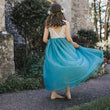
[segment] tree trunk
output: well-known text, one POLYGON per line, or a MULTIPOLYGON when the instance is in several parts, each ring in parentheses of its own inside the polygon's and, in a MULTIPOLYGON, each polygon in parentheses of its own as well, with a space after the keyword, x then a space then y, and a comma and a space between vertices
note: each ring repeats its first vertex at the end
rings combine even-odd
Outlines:
POLYGON ((94 10, 94 23, 96 30, 97 35, 98 35, 98 31, 97 24, 97 17, 96 4, 96 0, 94 0, 94 6, 93 4, 94 10))
POLYGON ((102 29, 101 18, 101 0, 99 0, 99 21, 100 25, 100 29, 99 33, 100 31, 99 36, 99 41, 102 37, 101 36, 102 29))
POLYGON ((104 29, 105 27, 104 39, 105 41, 107 38, 107 18, 108 10, 109 2, 110 0, 109 0, 106 7, 105 16, 105 24, 104 29))
POLYGON ((108 12, 107 25, 107 40, 109 36, 109 32, 110 26, 109 28, 110 24, 109 26, 110 14, 110 7, 108 11, 108 12))
POLYGON ((32 39, 30 39, 29 42, 29 48, 30 46, 29 54, 32 54, 32 49, 33 51, 34 47, 32 43, 32 39))
POLYGON ((26 49, 25 47, 26 57, 28 54, 28 42, 27 44, 28 40, 27 35, 25 38, 25 45, 26 49))

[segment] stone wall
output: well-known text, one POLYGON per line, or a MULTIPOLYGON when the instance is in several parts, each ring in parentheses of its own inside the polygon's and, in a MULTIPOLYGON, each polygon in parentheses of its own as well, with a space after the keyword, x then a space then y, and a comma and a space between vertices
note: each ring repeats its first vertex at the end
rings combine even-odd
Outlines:
POLYGON ((0 31, 1 31, 5 30, 4 26, 5 28, 5 10, 4 12, 5 8, 5 0, 0 0, 0 31))
POLYGON ((87 29, 85 30, 92 29, 93 29, 93 23, 91 22, 91 18, 89 14, 89 4, 88 0, 73 0, 71 4, 72 5, 71 8, 72 12, 71 10, 71 25, 72 23, 71 27, 73 34, 76 34, 78 30, 83 29, 87 29))
POLYGON ((12 36, 9 34, 1 34, 0 32, 0 79, 1 81, 5 81, 10 74, 14 74, 15 72, 14 55, 14 49, 13 40, 13 36, 12 36))
POLYGON ((65 15, 66 19, 70 22, 71 29, 70 32, 71 30, 71 35, 76 35, 78 30, 83 29, 93 29, 93 23, 91 22, 91 18, 89 14, 89 1, 87 0, 54 0, 58 3, 62 5, 61 6, 65 8, 65 15))

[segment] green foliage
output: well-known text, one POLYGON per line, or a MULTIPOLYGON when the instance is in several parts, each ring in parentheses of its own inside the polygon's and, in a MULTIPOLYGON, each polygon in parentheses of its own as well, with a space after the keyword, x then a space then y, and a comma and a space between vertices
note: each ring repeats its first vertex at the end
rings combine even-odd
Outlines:
POLYGON ((99 72, 95 74, 90 78, 95 78, 103 76, 105 74, 109 74, 109 70, 107 68, 99 67, 98 71, 99 72), (104 70, 104 71, 103 72, 103 70, 104 70))
POLYGON ((110 110, 110 95, 96 99, 95 100, 88 103, 83 104, 72 107, 65 109, 68 110, 110 110))
POLYGON ((104 57, 108 59, 109 61, 110 59, 110 50, 106 50, 106 52, 104 49, 104 57))
POLYGON ((0 82, 0 93, 13 92, 17 92, 22 90, 31 89, 32 90, 33 89, 37 89, 45 87, 44 86, 43 77, 33 78, 25 78, 19 75, 13 74, 14 75, 10 75, 3 84, 3 82, 0 82))
POLYGON ((0 82, 0 93, 3 93, 7 91, 5 85, 4 87, 4 83, 0 82))
POLYGON ((82 29, 78 31, 78 35, 82 37, 84 37, 88 40, 90 44, 96 44, 94 43, 98 42, 98 35, 96 34, 97 33, 92 30, 86 30, 82 29))
POLYGON ((40 50, 44 47, 44 43, 43 43, 42 39, 44 28, 44 22, 47 16, 47 11, 50 5, 50 2, 49 2, 45 0, 23 0, 20 4, 19 2, 15 4, 15 5, 12 9, 11 18, 10 18, 12 22, 17 28, 20 35, 26 39, 26 37, 29 43, 29 45, 31 49, 40 50))
POLYGON ((23 83, 24 79, 23 77, 20 77, 16 75, 10 75, 7 79, 4 85, 7 91, 12 92, 12 91, 16 91, 17 92, 19 90, 23 90, 23 86, 24 82, 23 83))
POLYGON ((35 78, 26 78, 24 84, 24 88, 27 89, 38 89, 43 87, 44 85, 42 82, 43 78, 42 80, 42 77, 38 77, 37 79, 35 78))
POLYGON ((26 57, 23 57, 22 71, 21 71, 18 76, 17 74, 11 75, 9 76, 4 83, 0 82, 0 93, 10 92, 14 92, 15 90, 15 92, 27 89, 36 89, 43 88, 45 86, 43 80, 43 65, 44 61, 45 53, 41 52, 33 54, 32 54, 26 57))
POLYGON ((105 68, 105 70, 104 74, 109 74, 109 70, 105 68))
POLYGON ((79 44, 84 43, 82 44, 87 44, 88 42, 85 37, 80 36, 76 35, 73 35, 72 38, 73 41, 79 44))
POLYGON ((25 46, 20 44, 16 44, 15 42, 14 47, 14 56, 15 66, 16 72, 17 72, 20 73, 18 72, 22 69, 24 62, 24 58, 26 57, 25 54, 25 46))
POLYGON ((24 64, 22 70, 20 74, 24 76, 25 77, 31 78, 35 78, 43 76, 43 68, 44 56, 45 58, 44 53, 39 53, 41 52, 33 54, 32 54, 28 56, 24 59, 24 64))

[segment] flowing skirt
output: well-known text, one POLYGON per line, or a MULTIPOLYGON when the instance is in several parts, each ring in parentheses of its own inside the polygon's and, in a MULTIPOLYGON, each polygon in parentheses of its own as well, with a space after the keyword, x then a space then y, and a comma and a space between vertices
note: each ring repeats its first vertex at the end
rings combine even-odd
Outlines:
POLYGON ((98 69, 102 63, 103 61, 103 51, 95 49, 89 48, 84 47, 80 45, 79 48, 76 49, 73 44, 67 41, 66 37, 64 38, 51 38, 49 39, 46 47, 44 64, 43 65, 43 78, 46 90, 51 91, 56 90, 60 90, 65 89, 68 85, 71 89, 72 88, 76 86, 77 86, 86 80, 90 77, 95 73, 98 73, 98 69))

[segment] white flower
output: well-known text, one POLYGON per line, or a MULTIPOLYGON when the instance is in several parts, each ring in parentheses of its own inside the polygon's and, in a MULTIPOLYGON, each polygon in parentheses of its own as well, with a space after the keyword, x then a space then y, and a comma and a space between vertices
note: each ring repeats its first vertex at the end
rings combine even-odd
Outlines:
POLYGON ((50 7, 48 10, 48 13, 50 16, 51 12, 50 7))
POLYGON ((63 14, 65 11, 65 9, 63 7, 61 11, 63 14))

